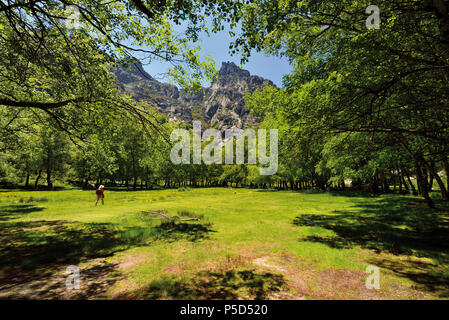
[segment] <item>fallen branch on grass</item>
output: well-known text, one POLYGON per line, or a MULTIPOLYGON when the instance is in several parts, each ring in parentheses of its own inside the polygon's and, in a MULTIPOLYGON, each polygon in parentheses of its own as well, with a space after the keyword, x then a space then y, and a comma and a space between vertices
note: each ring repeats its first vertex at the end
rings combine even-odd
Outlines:
POLYGON ((201 221, 201 219, 199 218, 181 218, 177 216, 171 217, 167 215, 166 211, 162 210, 158 210, 160 211, 143 211, 141 212, 141 216, 142 220, 144 220, 144 216, 150 216, 153 218, 167 219, 171 219, 181 221, 201 221))

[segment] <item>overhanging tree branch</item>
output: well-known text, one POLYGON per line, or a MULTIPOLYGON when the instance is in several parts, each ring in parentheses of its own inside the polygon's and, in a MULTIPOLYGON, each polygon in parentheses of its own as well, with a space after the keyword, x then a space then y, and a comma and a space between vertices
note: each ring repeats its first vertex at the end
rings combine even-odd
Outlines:
POLYGON ((37 108, 45 110, 49 109, 53 109, 57 108, 62 107, 71 103, 88 102, 92 102, 88 99, 83 97, 79 97, 81 98, 70 99, 58 102, 44 102, 22 101, 17 101, 6 99, 0 99, 0 105, 8 106, 13 107, 18 107, 27 108, 25 107, 33 108, 37 108))

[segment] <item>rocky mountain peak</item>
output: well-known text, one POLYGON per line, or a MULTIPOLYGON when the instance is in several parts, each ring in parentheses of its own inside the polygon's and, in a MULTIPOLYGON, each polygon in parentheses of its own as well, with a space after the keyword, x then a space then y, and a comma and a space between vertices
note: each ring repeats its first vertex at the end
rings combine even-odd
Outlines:
POLYGON ((245 77, 249 77, 250 73, 246 70, 242 69, 232 62, 223 62, 221 67, 218 73, 218 77, 234 76, 245 77))
POLYGON ((215 127, 222 131, 231 128, 245 128, 257 123, 245 105, 244 96, 247 92, 253 92, 257 89, 261 89, 266 85, 274 85, 271 81, 258 76, 252 75, 232 62, 223 62, 221 67, 216 77, 209 88, 203 88, 199 94, 188 93, 170 84, 159 82, 144 71, 141 63, 137 61, 129 67, 114 68, 112 72, 116 75, 119 87, 130 95, 137 101, 146 101, 151 105, 156 106, 160 112, 164 113, 173 121, 184 121, 190 123, 194 120, 201 120, 205 126, 215 127))
POLYGON ((136 59, 128 65, 118 68, 114 68, 112 71, 117 77, 119 83, 123 84, 127 84, 142 80, 143 79, 150 80, 154 80, 144 69, 142 64, 139 60, 136 59))

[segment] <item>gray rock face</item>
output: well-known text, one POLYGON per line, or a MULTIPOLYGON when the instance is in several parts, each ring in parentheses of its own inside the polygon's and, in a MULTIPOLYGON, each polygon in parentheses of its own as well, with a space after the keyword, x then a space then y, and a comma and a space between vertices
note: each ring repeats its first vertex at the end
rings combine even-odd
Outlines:
POLYGON ((184 121, 190 123, 194 120, 203 120, 203 124, 217 128, 222 131, 231 128, 245 128, 257 122, 245 106, 244 99, 245 92, 253 92, 257 89, 261 89, 266 85, 274 85, 271 81, 258 76, 252 76, 247 70, 241 69, 232 62, 223 62, 221 67, 209 88, 204 88, 198 93, 194 94, 179 90, 176 86, 158 81, 145 72, 140 62, 136 62, 128 68, 124 67, 111 70, 116 76, 119 86, 123 91, 129 94, 137 101, 146 101, 157 107, 159 111, 167 115, 171 121, 184 121))

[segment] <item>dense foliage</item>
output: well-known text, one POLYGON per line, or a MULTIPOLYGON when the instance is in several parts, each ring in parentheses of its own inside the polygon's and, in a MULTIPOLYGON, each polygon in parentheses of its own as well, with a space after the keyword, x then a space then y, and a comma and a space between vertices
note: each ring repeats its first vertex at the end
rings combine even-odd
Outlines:
POLYGON ((270 0, 238 1, 111 1, 106 7, 101 1, 89 0, 71 2, 51 0, 17 1, 9 0, 0 4, 0 179, 5 184, 23 183, 37 187, 45 175, 50 188, 53 176, 85 185, 93 182, 134 187, 197 185, 246 185, 259 187, 341 189, 348 187, 375 192, 389 192, 392 186, 402 192, 420 193, 432 207, 430 194, 435 180, 444 199, 449 200, 448 187, 442 174, 449 171, 449 7, 445 0, 379 0, 380 28, 366 27, 368 1, 333 0, 313 1, 270 0), (243 60, 247 60, 253 50, 287 57, 295 70, 284 78, 284 88, 268 87, 247 96, 246 102, 265 128, 279 128, 279 172, 272 176, 260 176, 255 165, 173 165, 169 158, 170 149, 166 133, 182 125, 170 123, 149 105, 138 104, 119 92, 108 69, 130 60, 135 52, 146 54, 143 59, 172 61, 175 65, 169 74, 184 88, 198 88, 201 77, 213 77, 213 61, 199 61, 198 48, 194 46, 199 31, 206 28, 207 17, 213 17, 212 31, 220 30, 225 22, 233 26, 242 22, 231 50, 242 53, 243 60), (81 28, 68 28, 64 17, 66 6, 75 4, 79 8, 81 28), (186 33, 179 36, 171 26, 184 19, 188 26, 186 33))
POLYGON ((391 184, 413 188, 407 181, 411 174, 416 178, 419 191, 432 207, 432 201, 429 195, 434 179, 438 184, 443 198, 448 199, 447 187, 438 173, 444 168, 448 170, 449 140, 449 72, 449 8, 447 2, 442 1, 376 1, 380 11, 380 29, 366 27, 368 1, 255 1, 245 7, 242 32, 235 44, 247 56, 254 49, 288 57, 295 68, 284 80, 285 88, 279 89, 268 88, 251 96, 249 102, 255 112, 265 120, 267 126, 282 127, 286 133, 283 137, 284 154, 280 156, 286 169, 286 179, 312 181, 319 186, 332 183, 345 187, 343 180, 352 179, 352 185, 361 188, 367 184, 372 191, 388 191, 391 184))

